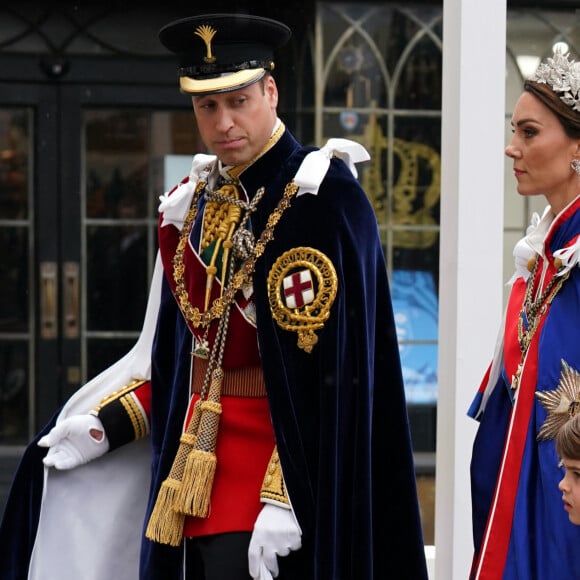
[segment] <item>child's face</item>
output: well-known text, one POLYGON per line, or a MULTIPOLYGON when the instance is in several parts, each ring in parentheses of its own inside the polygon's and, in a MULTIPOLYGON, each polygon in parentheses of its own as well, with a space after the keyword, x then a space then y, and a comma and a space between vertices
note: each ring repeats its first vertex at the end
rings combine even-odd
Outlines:
POLYGON ((562 465, 565 469, 565 473, 563 479, 559 483, 558 487, 562 493, 562 497, 564 504, 564 508, 568 513, 570 522, 580 526, 580 460, 575 460, 562 458, 562 465))

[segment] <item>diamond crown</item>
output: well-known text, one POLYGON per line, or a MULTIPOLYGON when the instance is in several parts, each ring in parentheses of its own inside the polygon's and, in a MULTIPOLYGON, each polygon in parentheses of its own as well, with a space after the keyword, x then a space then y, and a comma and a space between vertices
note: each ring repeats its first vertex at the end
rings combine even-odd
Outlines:
POLYGON ((569 59, 567 54, 563 54, 560 49, 556 49, 552 58, 547 58, 538 67, 534 74, 529 77, 529 80, 549 85, 555 93, 561 94, 560 99, 574 110, 580 112, 580 63, 569 59))

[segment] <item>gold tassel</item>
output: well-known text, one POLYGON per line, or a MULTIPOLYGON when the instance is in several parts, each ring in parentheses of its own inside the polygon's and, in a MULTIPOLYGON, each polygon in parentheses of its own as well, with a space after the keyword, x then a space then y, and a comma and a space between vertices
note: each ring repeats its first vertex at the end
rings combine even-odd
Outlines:
POLYGON ((207 517, 209 513, 211 492, 217 463, 215 453, 196 449, 189 454, 186 464, 184 475, 175 505, 175 509, 178 509, 188 515, 199 517, 207 517))
POLYGON ((178 493, 182 482, 168 477, 162 484, 156 499, 155 505, 150 517, 146 531, 146 537, 151 540, 157 542, 170 545, 175 547, 179 546, 182 540, 185 515, 177 512, 172 507, 175 502, 175 498, 178 493))
POLYGON ((197 440, 195 433, 199 427, 201 416, 201 401, 197 400, 186 432, 182 433, 180 440, 180 445, 168 477, 162 484, 157 496, 155 504, 150 516, 145 535, 149 540, 177 547, 181 544, 185 515, 174 508, 177 498, 182 487, 182 478, 187 456, 197 440))
POLYGON ((188 455, 181 480, 182 485, 179 490, 174 509, 188 515, 199 517, 207 517, 210 510, 211 492, 217 464, 215 449, 220 416, 222 409, 219 402, 223 373, 221 367, 213 371, 208 397, 201 405, 201 417, 194 447, 188 455))

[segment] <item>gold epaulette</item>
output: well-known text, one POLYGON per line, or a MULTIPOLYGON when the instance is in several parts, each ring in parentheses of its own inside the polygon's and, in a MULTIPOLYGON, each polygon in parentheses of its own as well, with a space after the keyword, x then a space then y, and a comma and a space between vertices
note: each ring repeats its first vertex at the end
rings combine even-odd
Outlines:
POLYGON ((275 503, 290 509, 290 503, 283 477, 282 470, 278 454, 277 447, 275 447, 268 465, 260 493, 260 499, 264 502, 275 503))

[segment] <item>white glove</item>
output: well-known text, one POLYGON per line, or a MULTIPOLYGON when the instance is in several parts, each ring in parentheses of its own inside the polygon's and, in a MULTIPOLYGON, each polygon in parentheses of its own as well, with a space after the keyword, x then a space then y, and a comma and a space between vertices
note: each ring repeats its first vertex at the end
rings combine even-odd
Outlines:
POLYGON ((87 414, 68 417, 59 423, 46 435, 38 441, 38 446, 50 448, 42 462, 47 466, 62 470, 70 469, 86 463, 106 453, 109 449, 109 443, 101 421, 95 415, 87 414))
POLYGON ((277 556, 286 556, 293 550, 298 550, 301 546, 301 530, 292 509, 285 508, 269 503, 265 503, 255 523, 248 551, 249 571, 252 578, 262 580, 271 580, 278 576, 279 570, 277 556))

